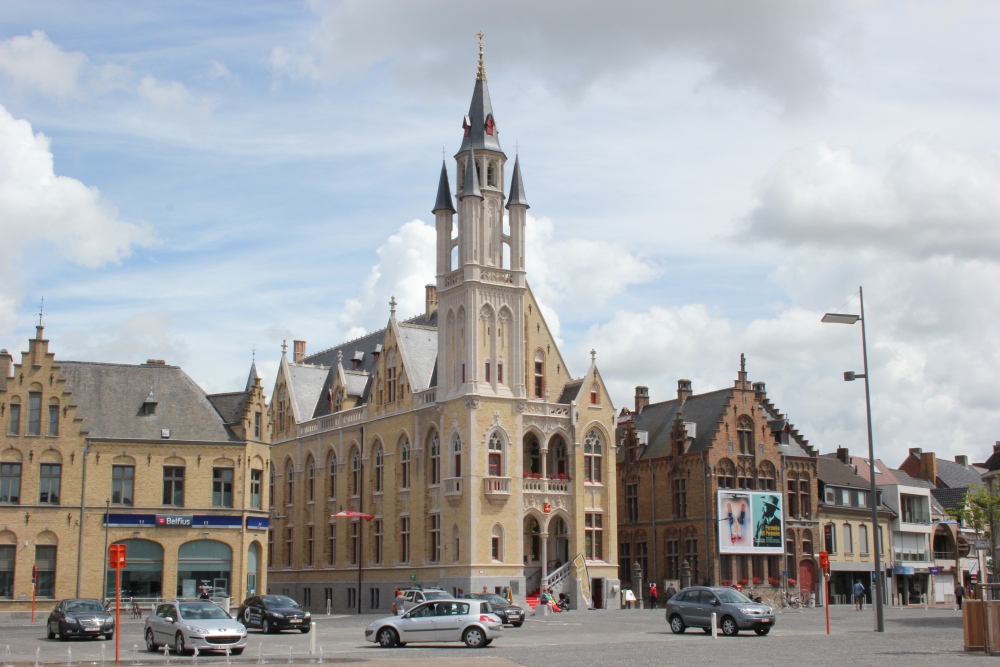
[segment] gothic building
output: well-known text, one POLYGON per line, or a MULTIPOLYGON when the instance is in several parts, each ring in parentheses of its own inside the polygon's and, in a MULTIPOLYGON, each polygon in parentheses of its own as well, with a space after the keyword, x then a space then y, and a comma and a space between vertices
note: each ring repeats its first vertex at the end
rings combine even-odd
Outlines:
POLYGON ((451 591, 510 590, 520 600, 542 588, 569 591, 578 606, 617 606, 614 410, 593 358, 583 376, 573 379, 526 281, 525 234, 528 205, 518 159, 509 173, 490 99, 481 48, 479 67, 455 162, 455 198, 452 194, 446 163, 442 169, 433 211, 437 233, 435 285, 428 285, 425 313, 412 319, 397 319, 393 301, 385 329, 308 356, 305 341, 295 341, 291 360, 283 353, 272 396, 272 522, 268 550, 270 591, 288 593, 314 609, 388 611, 394 587, 439 586, 451 591), (333 516, 357 511, 365 517, 333 516))
POLYGON ((764 382, 749 383, 743 359, 733 387, 695 395, 689 380, 679 380, 676 399, 651 404, 647 387, 636 387, 634 412, 624 407, 618 419, 618 452, 619 560, 623 585, 631 584, 634 564, 639 563, 644 581, 680 581, 684 562, 690 566, 692 583, 753 585, 758 593, 765 587, 798 587, 804 594, 818 590, 816 483, 816 452, 767 397, 764 382), (757 549, 752 541, 731 539, 732 516, 720 504, 726 496, 752 495, 745 492, 771 492, 756 496, 779 507, 784 534, 776 534, 772 549, 757 549))

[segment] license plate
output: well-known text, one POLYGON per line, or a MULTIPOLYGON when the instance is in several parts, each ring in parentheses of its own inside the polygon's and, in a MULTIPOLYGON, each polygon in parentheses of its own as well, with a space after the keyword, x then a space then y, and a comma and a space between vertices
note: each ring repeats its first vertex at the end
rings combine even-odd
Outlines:
POLYGON ((84 628, 84 631, 87 632, 95 632, 95 633, 100 631, 100 628, 84 628))
POLYGON ((771 619, 762 619, 762 622, 765 623, 770 623, 771 621, 771 619))
POLYGON ((290 624, 298 624, 302 622, 301 619, 292 619, 288 622, 290 622, 290 624))

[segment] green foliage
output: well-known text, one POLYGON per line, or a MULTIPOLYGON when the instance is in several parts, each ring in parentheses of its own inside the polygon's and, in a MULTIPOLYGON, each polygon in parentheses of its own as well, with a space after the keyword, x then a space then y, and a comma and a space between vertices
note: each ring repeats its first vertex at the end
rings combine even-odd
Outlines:
POLYGON ((966 495, 963 507, 949 513, 957 519, 962 521, 987 540, 990 547, 991 559, 992 563, 990 569, 995 571, 993 564, 997 563, 997 551, 995 538, 1000 530, 1000 492, 990 486, 970 487, 966 495))

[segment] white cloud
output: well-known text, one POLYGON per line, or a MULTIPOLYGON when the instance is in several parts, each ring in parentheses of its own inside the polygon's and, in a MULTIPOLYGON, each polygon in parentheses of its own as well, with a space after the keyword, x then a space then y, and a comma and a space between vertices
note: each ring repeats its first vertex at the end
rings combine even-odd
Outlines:
POLYGON ((49 139, 40 133, 34 134, 29 122, 13 118, 7 110, 0 105, 0 236, 4 242, 4 275, 0 287, 0 328, 11 321, 20 290, 16 267, 27 246, 41 242, 55 249, 67 261, 90 269, 120 261, 129 255, 135 246, 150 246, 155 238, 149 225, 132 223, 121 220, 115 207, 103 198, 96 188, 88 187, 76 179, 55 174, 49 139))
POLYGON ((747 237, 788 243, 835 245, 848 248, 877 248, 924 257, 940 255, 996 259, 1000 257, 1000 161, 994 156, 983 158, 915 139, 898 143, 883 159, 875 163, 865 163, 848 150, 821 144, 797 150, 782 158, 759 187, 759 203, 750 216, 744 233, 747 237))
POLYGON ((436 233, 433 227, 419 220, 413 220, 402 225, 398 232, 389 237, 384 245, 377 249, 378 260, 363 283, 361 293, 357 298, 348 299, 338 318, 338 324, 347 339, 384 327, 389 317, 389 300, 395 296, 397 303, 397 318, 402 319, 422 313, 425 308, 425 285, 435 283, 435 251, 436 233))
POLYGON ((140 98, 144 100, 161 113, 171 115, 206 117, 210 114, 212 103, 206 98, 199 98, 192 94, 185 85, 177 81, 161 81, 152 76, 147 75, 141 79, 137 91, 140 98))
POLYGON ((84 330, 70 329, 59 336, 59 353, 62 358, 133 364, 143 363, 149 359, 164 359, 168 364, 183 366, 190 356, 187 344, 179 337, 170 333, 173 323, 171 314, 165 310, 139 313, 128 318, 122 322, 93 329, 84 330))
POLYGON ((82 69, 88 64, 87 56, 80 52, 65 52, 52 42, 43 31, 35 30, 29 35, 20 35, 0 42, 0 72, 8 78, 20 89, 65 98, 76 93, 82 69))

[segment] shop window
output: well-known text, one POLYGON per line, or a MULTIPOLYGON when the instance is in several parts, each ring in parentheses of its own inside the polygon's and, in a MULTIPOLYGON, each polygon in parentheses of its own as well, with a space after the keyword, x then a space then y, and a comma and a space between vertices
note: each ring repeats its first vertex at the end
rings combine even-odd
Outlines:
POLYGON ((198 540, 182 544, 178 550, 176 596, 187 598, 197 597, 198 586, 211 586, 215 597, 231 596, 232 549, 224 543, 212 540, 198 540))
MULTIPOLYGON (((126 547, 126 565, 121 574, 122 595, 130 597, 152 598, 163 597, 162 587, 164 551, 162 546, 150 540, 137 539, 115 542, 126 547)), ((105 580, 106 584, 105 597, 113 598, 115 594, 115 570, 108 567, 105 580)))

